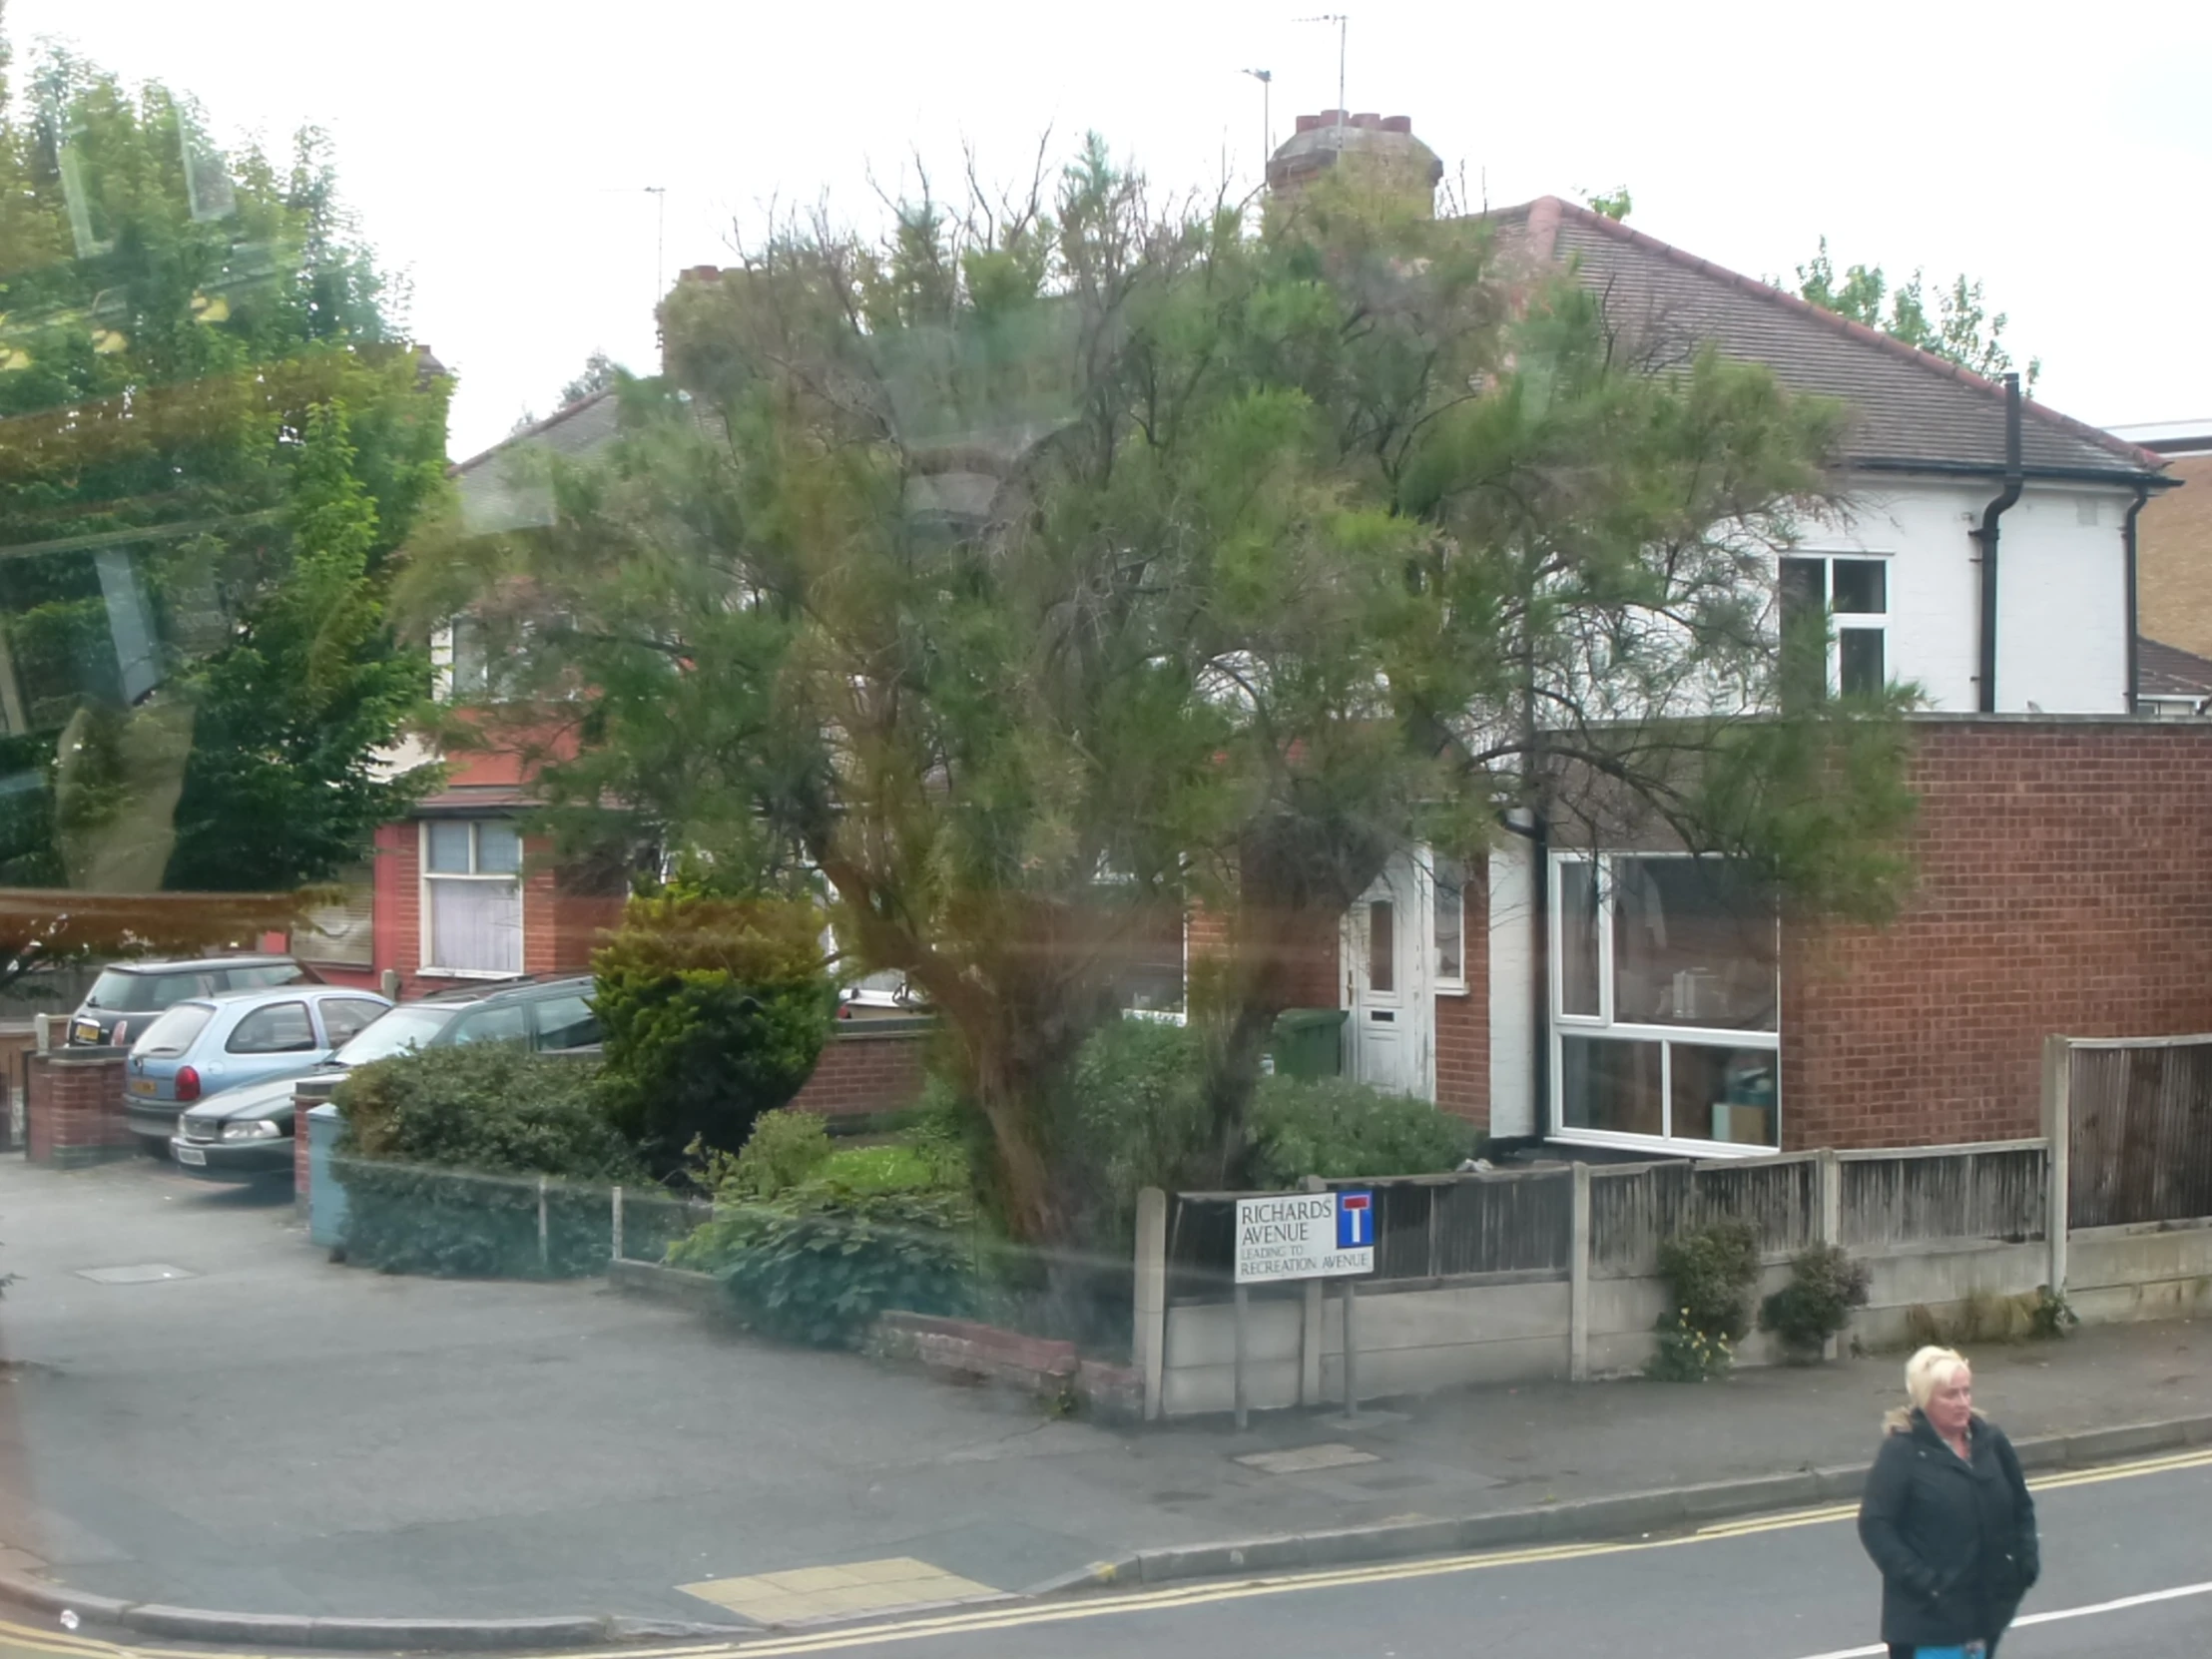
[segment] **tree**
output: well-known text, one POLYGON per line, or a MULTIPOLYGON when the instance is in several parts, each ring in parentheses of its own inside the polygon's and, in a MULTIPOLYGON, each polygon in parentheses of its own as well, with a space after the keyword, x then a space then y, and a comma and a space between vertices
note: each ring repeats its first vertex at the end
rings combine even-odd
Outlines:
POLYGON ((1473 852, 1520 807, 1598 832, 1656 818, 1693 845, 1740 851, 1802 903, 1882 903, 1903 795, 1884 708, 1823 704, 1775 717, 1771 556, 1825 500, 1839 411, 1785 394, 1764 370, 1707 354, 1679 373, 1631 360, 1586 291, 1501 269, 1479 224, 1439 223, 1327 184, 1257 222, 1220 202, 1157 207, 1094 139, 1051 192, 905 206, 881 241, 792 225, 738 270, 681 285, 661 313, 672 381, 629 388, 623 434, 604 463, 551 468, 559 522, 502 539, 426 541, 410 564, 410 611, 425 619, 473 602, 530 642, 518 732, 563 722, 540 782, 569 830, 703 849, 732 880, 796 891, 817 871, 834 887, 838 937, 863 969, 900 969, 942 1010, 956 1083, 990 1127, 1001 1211, 1019 1238, 1063 1240, 1083 1181, 1062 1087, 1082 1040, 1112 1014, 1116 967, 1157 906, 1198 899, 1227 916, 1230 942, 1193 994, 1208 1044, 1208 1170, 1236 1179, 1261 1046, 1290 993, 1295 952, 1344 913, 1394 852, 1424 841, 1473 852))
POLYGON ((563 386, 558 400, 565 407, 604 390, 611 389, 619 383, 624 371, 601 349, 595 348, 588 356, 581 372, 563 386))
MULTIPOLYGON (((1960 275, 1936 294, 1934 312, 1930 311, 1922 273, 1917 267, 1909 280, 1894 286, 1881 266, 1852 265, 1838 278, 1824 236, 1812 261, 1797 268, 1797 291, 1802 298, 1991 379, 2013 370, 2013 359, 2000 341, 2009 319, 2003 311, 1990 316, 1986 309, 1982 283, 1960 275)), ((2040 358, 2030 358, 2023 372, 2024 387, 2031 396, 2041 369, 2040 358)))
MULTIPOLYGON (((197 105, 156 83, 134 90, 95 66, 49 49, 21 89, 0 81, 0 713, 13 783, 0 830, 0 873, 40 889, 288 888, 327 877, 366 851, 373 815, 405 799, 406 787, 370 778, 370 754, 393 739, 401 709, 428 685, 425 655, 399 647, 377 615, 388 555, 442 484, 447 380, 397 335, 400 294, 381 275, 340 202, 326 140, 303 130, 283 166, 253 147, 224 152, 197 105)), ((126 948, 182 921, 96 936, 73 924, 41 937, 0 936, 0 977, 27 971, 67 937, 79 948, 126 948)))

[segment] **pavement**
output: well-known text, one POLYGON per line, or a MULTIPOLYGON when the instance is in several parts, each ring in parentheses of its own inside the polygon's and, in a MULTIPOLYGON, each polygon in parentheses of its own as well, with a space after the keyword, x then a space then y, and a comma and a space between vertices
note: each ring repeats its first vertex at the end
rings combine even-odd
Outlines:
MULTIPOLYGON (((145 1161, 61 1174, 0 1157, 0 1267, 20 1276, 0 1305, 0 1572, 17 1570, 121 1603, 245 1611, 309 1642, 313 1619, 629 1621, 670 1631, 800 1623, 936 1603, 983 1603, 1082 1578, 1095 1562, 1144 1580, 1320 1559, 1324 1546, 1213 1550, 1221 1542, 1328 1534, 1342 1552, 1408 1553, 1536 1532, 1627 1531, 1697 1509, 1610 1499, 1769 1478, 1713 1510, 1812 1502, 1828 1487, 1770 1477, 1864 1465, 1901 1383, 1898 1358, 1753 1373, 1702 1387, 1629 1382, 1467 1390, 1371 1411, 1263 1413, 1240 1435, 1225 1420, 1136 1429, 1045 1416, 1030 1402, 845 1356, 782 1347, 596 1281, 555 1285, 398 1279, 334 1265, 308 1243, 288 1204, 209 1186, 145 1161)), ((2115 1425, 2212 1418, 2212 1323, 2105 1327, 1976 1357, 1979 1402, 2018 1439, 2083 1434, 2075 1460, 2132 1449, 2115 1425)), ((517 1642, 580 1639, 547 1626, 517 1642)))

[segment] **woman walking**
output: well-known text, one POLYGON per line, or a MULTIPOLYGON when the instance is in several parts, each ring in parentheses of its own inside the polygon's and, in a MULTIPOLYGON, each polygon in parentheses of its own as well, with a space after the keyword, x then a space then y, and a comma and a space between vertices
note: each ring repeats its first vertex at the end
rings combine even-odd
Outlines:
POLYGON ((1973 1410, 1970 1368, 1960 1354, 1930 1346, 1914 1354, 1905 1371, 1910 1404, 1888 1414, 1885 1438, 1866 1485, 1859 1521, 1861 1540, 1884 1578, 1881 1633, 1893 1659, 1910 1659, 1927 1650, 1994 1653, 2024 1594, 2040 1574, 2033 1505, 2015 1454, 2004 1433, 1973 1410))

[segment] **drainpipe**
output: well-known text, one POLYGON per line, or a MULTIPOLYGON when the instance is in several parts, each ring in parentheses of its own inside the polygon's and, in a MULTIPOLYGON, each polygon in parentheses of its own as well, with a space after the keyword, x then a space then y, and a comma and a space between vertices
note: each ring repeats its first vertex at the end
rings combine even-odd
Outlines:
POLYGON ((2125 694, 2127 711, 2131 715, 2139 713, 2138 685, 2139 681, 2138 556, 2137 518, 2149 499, 2149 485, 2138 482, 2134 499, 2127 509, 2123 522, 2123 537, 2125 597, 2125 694))
POLYGON ((2017 373, 2004 375, 2006 398, 2004 489, 1984 507, 1979 528, 1971 533, 1979 548, 1979 616, 1977 709, 1983 713, 1994 713, 1997 707, 1995 693, 1997 646, 1998 549, 2000 516, 2018 501, 2023 485, 2021 450, 2021 400, 2017 373))

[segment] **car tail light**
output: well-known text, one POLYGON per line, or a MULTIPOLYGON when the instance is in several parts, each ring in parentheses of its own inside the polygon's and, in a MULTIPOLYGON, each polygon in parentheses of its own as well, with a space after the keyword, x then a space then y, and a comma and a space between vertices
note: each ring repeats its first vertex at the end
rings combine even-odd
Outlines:
POLYGON ((179 1068, 175 1075, 175 1098, 180 1101, 192 1101, 199 1099, 201 1092, 201 1079, 195 1067, 186 1065, 179 1068))

